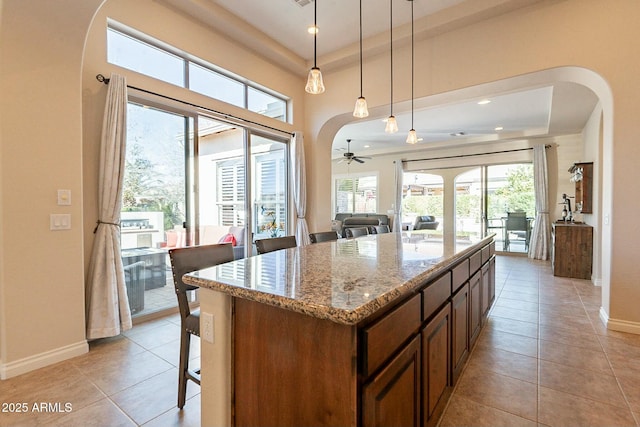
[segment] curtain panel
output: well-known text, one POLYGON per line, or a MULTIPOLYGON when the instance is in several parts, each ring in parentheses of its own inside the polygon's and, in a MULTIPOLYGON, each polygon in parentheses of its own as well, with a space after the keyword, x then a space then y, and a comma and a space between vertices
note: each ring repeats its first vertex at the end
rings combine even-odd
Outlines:
POLYGON ((102 130, 99 166, 98 218, 86 285, 86 329, 87 339, 94 339, 115 336, 132 327, 132 323, 121 256, 120 233, 120 217, 126 143, 127 85, 124 77, 112 73, 109 82, 102 130))
POLYGON ((291 146, 290 150, 291 156, 292 188, 296 212, 295 236, 298 246, 302 246, 310 244, 309 232, 307 222, 305 217, 307 200, 306 193, 306 172, 304 146, 304 140, 302 132, 296 131, 293 135, 291 141, 291 146))
POLYGON ((534 259, 547 260, 549 256, 549 250, 551 239, 551 226, 549 212, 548 191, 548 169, 545 145, 541 144, 533 147, 534 159, 534 184, 535 196, 536 216, 534 225, 530 239, 528 257, 534 259))

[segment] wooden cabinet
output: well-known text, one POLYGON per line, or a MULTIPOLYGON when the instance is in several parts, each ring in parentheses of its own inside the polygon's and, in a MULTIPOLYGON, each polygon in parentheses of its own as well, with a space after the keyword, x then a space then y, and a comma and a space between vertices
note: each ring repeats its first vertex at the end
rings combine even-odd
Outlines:
POLYGON ((457 291, 457 292, 452 298, 451 305, 452 321, 451 325, 452 329, 451 351, 452 363, 452 383, 456 383, 469 354, 468 340, 469 334, 469 287, 467 283, 457 291))
POLYGON ((592 270, 592 251, 593 229, 590 225, 582 224, 562 223, 558 222, 553 224, 552 231, 552 260, 553 272, 555 276, 585 279, 590 279, 592 270))
POLYGON ((482 289, 481 272, 478 272, 473 275, 469 281, 469 349, 472 349, 479 335, 481 329, 483 316, 482 305, 482 289))
MULTIPOLYGON (((367 384, 363 388, 362 406, 363 426, 367 427, 406 426, 420 427, 420 389, 421 379, 420 375, 421 369, 420 338, 416 337, 378 374, 367 384)), ((323 375, 332 375, 327 372, 323 375)))
POLYGON ((422 363, 423 387, 422 392, 423 412, 422 417, 424 426, 435 426, 445 406, 452 389, 450 378, 450 368, 451 360, 450 356, 451 342, 451 309, 450 304, 446 304, 428 323, 424 328, 421 335, 422 339, 422 363))
POLYGON ((237 298, 233 300, 233 396, 234 426, 290 426, 309 425, 433 427, 437 424, 469 355, 470 346, 479 334, 483 316, 491 303, 491 262, 494 258, 489 245, 484 251, 480 249, 457 261, 392 306, 382 308, 360 323, 353 325, 340 324, 254 301, 237 298), (476 270, 470 279, 470 268, 476 270))
POLYGON ((584 214, 590 214, 594 211, 592 209, 593 191, 593 165, 592 161, 587 163, 575 163, 569 170, 572 174, 571 180, 575 183, 575 211, 584 214))

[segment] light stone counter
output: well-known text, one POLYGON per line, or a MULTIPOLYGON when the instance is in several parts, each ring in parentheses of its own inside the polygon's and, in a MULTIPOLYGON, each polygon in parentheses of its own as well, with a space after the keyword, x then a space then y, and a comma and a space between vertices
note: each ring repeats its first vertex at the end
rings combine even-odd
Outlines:
POLYGON ((365 236, 355 239, 344 239, 277 251, 232 262, 188 274, 183 278, 186 283, 220 292, 232 296, 251 300, 347 325, 355 325, 389 303, 410 293, 439 272, 490 241, 491 236, 476 244, 459 243, 453 248, 445 248, 441 240, 421 240, 409 239, 404 234, 389 233, 365 236))

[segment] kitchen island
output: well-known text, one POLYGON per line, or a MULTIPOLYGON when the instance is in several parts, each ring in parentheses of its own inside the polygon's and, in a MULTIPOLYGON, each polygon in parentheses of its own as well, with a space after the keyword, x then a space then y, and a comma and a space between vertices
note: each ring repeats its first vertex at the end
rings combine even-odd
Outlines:
POLYGON ((201 317, 202 425, 275 426, 329 425, 333 426, 404 425, 426 426, 435 425, 479 332, 495 294, 495 264, 493 235, 474 244, 464 243, 446 249, 440 241, 417 245, 405 241, 399 232, 322 243, 263 254, 187 274, 183 281, 200 287, 201 317), (213 314, 211 328, 204 323, 208 313, 213 314))

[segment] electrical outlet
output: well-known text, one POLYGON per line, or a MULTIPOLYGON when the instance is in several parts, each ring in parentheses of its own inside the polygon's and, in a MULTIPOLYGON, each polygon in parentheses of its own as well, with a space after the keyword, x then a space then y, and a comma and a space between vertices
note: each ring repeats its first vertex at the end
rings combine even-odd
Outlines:
POLYGON ((201 336, 204 340, 214 344, 214 317, 212 313, 201 312, 200 318, 201 320, 201 336))

